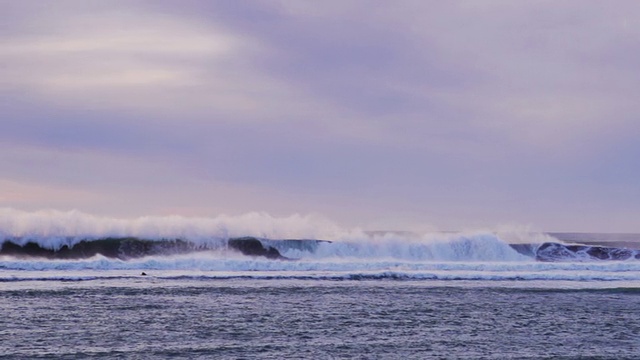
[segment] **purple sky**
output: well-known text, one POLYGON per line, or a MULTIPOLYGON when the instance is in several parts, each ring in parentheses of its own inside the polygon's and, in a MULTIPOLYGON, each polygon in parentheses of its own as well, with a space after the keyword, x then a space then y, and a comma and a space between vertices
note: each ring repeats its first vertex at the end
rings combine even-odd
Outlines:
POLYGON ((162 215, 211 216, 261 211, 277 216, 318 213, 344 226, 360 226, 367 229, 465 229, 509 224, 530 225, 539 230, 640 232, 640 1, 234 1, 0 1, 0 206, 30 211, 51 208, 119 217, 162 215))

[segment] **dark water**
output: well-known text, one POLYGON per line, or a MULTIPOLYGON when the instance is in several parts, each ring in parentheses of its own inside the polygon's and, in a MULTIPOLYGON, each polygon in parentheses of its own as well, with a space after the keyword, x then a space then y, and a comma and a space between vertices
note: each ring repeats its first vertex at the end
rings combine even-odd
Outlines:
POLYGON ((537 288, 516 283, 476 282, 470 284, 453 282, 252 280, 162 280, 141 278, 74 282, 47 282, 29 281, 0 284, 0 357, 17 359, 38 358, 64 359, 95 358, 148 359, 152 358, 215 359, 412 359, 441 358, 462 359, 549 358, 634 359, 640 357, 640 288, 567 289, 557 288, 537 288))

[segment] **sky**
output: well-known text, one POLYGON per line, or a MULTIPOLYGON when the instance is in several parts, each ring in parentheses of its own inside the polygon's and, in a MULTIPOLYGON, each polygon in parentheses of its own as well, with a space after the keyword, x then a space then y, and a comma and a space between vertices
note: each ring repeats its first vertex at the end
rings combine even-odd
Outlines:
POLYGON ((32 212, 41 209, 76 210, 96 215, 121 218, 174 215, 205 217, 263 212, 276 217, 315 214, 344 225, 373 230, 455 230, 510 225, 555 231, 640 232, 640 1, 379 1, 375 0, 165 1, 74 1, 0 0, 0 207, 32 212))

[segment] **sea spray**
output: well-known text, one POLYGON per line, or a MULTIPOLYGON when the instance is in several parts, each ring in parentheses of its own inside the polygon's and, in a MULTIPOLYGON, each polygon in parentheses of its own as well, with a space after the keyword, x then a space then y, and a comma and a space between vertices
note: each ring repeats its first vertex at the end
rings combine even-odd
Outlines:
POLYGON ((218 239, 247 236, 276 239, 321 239, 332 240, 360 236, 364 233, 358 229, 343 229, 321 216, 309 215, 304 216, 296 214, 286 217, 274 217, 265 213, 254 212, 236 216, 221 215, 213 218, 172 216, 148 216, 131 219, 122 219, 96 216, 76 211, 67 211, 47 210, 28 212, 0 207, 0 237, 5 238, 13 238, 24 243, 35 242, 44 247, 55 249, 89 239, 133 237, 148 239, 181 239, 193 242, 208 243, 213 237, 218 239))

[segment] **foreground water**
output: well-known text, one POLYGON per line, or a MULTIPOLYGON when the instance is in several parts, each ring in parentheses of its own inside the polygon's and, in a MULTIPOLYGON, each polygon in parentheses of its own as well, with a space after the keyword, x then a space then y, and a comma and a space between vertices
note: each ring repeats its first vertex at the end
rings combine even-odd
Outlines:
POLYGON ((490 359, 557 358, 632 359, 640 356, 640 282, 602 282, 474 281, 331 280, 162 278, 132 275, 77 281, 28 280, 3 283, 0 292, 0 354, 4 358, 49 358, 53 359, 104 358, 148 359, 161 358, 297 359, 444 358, 490 359))

